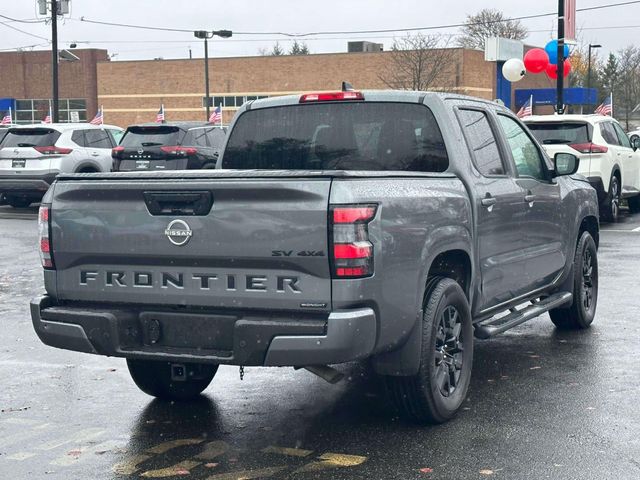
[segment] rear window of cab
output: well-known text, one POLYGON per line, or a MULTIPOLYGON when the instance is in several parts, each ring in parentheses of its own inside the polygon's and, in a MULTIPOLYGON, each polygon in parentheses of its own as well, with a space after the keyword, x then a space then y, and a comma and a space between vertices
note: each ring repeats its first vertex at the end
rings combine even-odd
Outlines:
POLYGON ((448 156, 440 129, 430 109, 424 105, 409 103, 371 102, 322 102, 274 107, 245 111, 238 119, 229 135, 221 168, 236 169, 274 169, 400 171, 443 172, 449 167, 448 156))

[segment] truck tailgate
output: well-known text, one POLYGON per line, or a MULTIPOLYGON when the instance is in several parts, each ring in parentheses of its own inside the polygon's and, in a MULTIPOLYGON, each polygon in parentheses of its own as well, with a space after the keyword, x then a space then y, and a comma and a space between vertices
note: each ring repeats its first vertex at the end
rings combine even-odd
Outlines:
POLYGON ((61 300, 119 302, 165 306, 186 305, 197 307, 327 311, 331 306, 331 284, 328 254, 327 213, 331 178, 227 178, 213 179, 183 178, 125 179, 79 179, 56 182, 52 204, 52 248, 56 271, 57 296, 61 300), (211 200, 210 210, 201 204, 211 200))

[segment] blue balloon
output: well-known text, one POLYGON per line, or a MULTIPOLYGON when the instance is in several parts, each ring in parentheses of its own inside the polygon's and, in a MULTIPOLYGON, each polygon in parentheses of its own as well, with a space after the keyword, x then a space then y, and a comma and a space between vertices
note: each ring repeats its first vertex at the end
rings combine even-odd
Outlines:
MULTIPOLYGON (((549 41, 545 47, 545 50, 549 57, 549 61, 551 64, 558 65, 558 57, 557 53, 558 47, 558 40, 549 41)), ((565 44, 564 47, 564 59, 568 58, 570 53, 569 50, 569 46, 565 44)))

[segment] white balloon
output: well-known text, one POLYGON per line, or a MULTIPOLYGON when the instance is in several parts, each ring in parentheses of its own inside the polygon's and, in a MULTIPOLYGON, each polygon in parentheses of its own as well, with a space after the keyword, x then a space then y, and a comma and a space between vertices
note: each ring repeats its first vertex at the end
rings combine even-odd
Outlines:
POLYGON ((512 58, 505 62, 502 68, 502 72, 504 77, 511 82, 517 82, 523 79, 526 74, 526 69, 524 63, 521 59, 516 58, 512 58))

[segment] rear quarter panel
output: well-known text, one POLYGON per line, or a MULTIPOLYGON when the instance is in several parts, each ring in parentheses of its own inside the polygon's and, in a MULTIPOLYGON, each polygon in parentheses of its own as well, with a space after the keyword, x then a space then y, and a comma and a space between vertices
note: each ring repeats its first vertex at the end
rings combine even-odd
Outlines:
POLYGON ((379 324, 376 352, 389 351, 403 344, 409 335, 420 313, 428 270, 434 258, 443 251, 455 249, 465 250, 473 259, 471 233, 472 229, 471 206, 462 182, 452 175, 444 175, 439 178, 386 178, 364 179, 334 179, 331 192, 331 204, 374 203, 379 205, 375 218, 369 225, 369 234, 374 247, 374 276, 359 280, 333 279, 332 284, 332 302, 333 310, 370 307, 376 311, 379 324))

